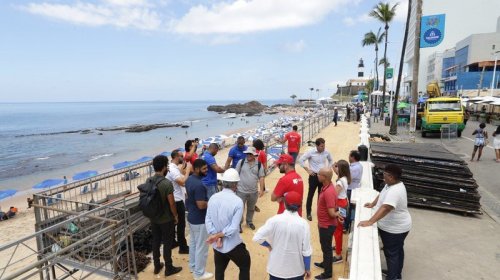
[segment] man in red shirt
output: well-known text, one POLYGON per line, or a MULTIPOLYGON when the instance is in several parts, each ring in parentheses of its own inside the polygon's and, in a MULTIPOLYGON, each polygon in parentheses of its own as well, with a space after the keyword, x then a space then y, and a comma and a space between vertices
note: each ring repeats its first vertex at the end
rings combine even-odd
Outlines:
POLYGON ((295 163, 297 157, 300 150, 301 142, 301 135, 297 132, 298 128, 295 124, 292 128, 293 130, 290 132, 286 133, 284 137, 281 141, 283 144, 288 141, 288 154, 292 156, 295 163))
POLYGON ((185 151, 184 158, 185 162, 189 162, 193 165, 195 160, 198 158, 198 154, 196 152, 197 147, 198 143, 198 140, 194 139, 196 140, 187 140, 185 143, 185 151))
POLYGON ((338 210, 337 203, 337 193, 335 189, 335 185, 332 183, 333 171, 329 168, 322 168, 318 173, 318 178, 322 185, 323 186, 320 193, 317 206, 318 225, 319 231, 319 236, 323 258, 323 262, 319 263, 314 263, 316 267, 323 268, 324 272, 314 278, 317 280, 332 279, 333 277, 333 266, 332 261, 333 257, 332 246, 332 237, 337 225, 337 221, 342 222, 343 220, 338 210))
MULTIPOLYGON (((303 181, 300 175, 296 173, 295 169, 294 160, 291 155, 286 154, 282 154, 279 158, 276 163, 280 169, 280 173, 286 173, 282 178, 280 178, 271 196, 271 201, 279 201, 279 207, 278 214, 284 213, 285 208, 284 201, 284 197, 287 192, 294 191, 300 194, 301 202, 303 197, 303 181)), ((302 216, 302 206, 298 210, 299 215, 302 216)))

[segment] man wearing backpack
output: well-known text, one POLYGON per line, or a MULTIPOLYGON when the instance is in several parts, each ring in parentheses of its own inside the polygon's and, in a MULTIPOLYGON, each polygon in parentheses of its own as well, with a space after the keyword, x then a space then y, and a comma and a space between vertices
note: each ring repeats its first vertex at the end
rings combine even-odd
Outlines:
POLYGON ((173 266, 171 254, 171 249, 174 236, 174 227, 178 222, 178 216, 173 191, 173 184, 165 178, 165 177, 169 169, 167 156, 159 155, 153 159, 153 166, 155 171, 155 175, 149 179, 155 184, 161 197, 161 201, 163 204, 163 212, 156 217, 150 218, 152 231, 152 246, 154 266, 154 273, 155 275, 160 273, 162 268, 166 265, 165 272, 165 276, 173 275, 181 271, 183 267, 177 267, 173 266), (163 241, 163 256, 165 264, 160 262, 160 246, 163 241))
POLYGON ((246 214, 246 220, 247 226, 254 230, 253 217, 258 197, 263 197, 265 186, 265 175, 264 168, 261 167, 261 163, 256 160, 257 153, 255 147, 249 147, 242 153, 246 154, 246 158, 241 159, 236 165, 236 169, 239 173, 240 179, 236 193, 242 200, 247 209, 246 214), (258 183, 260 187, 258 190, 258 183))

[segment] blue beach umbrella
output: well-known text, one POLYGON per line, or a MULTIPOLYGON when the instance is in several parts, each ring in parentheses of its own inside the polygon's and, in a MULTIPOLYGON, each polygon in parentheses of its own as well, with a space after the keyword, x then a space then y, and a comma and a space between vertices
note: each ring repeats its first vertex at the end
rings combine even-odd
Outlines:
POLYGON ((0 200, 1 200, 14 195, 17 191, 18 190, 11 189, 8 189, 4 190, 0 190, 0 200))
POLYGON ((165 152, 163 152, 159 155, 167 156, 168 158, 171 154, 171 152, 167 151, 165 152))
POLYGON ((94 170, 87 170, 89 171, 80 172, 73 175, 72 179, 75 180, 81 180, 98 175, 98 172, 94 170))
POLYGON ((134 162, 126 161, 122 161, 124 162, 120 162, 113 165, 114 170, 115 169, 119 169, 124 168, 130 166, 134 164, 134 162))
POLYGON ((133 164, 143 163, 149 161, 150 161, 154 158, 147 156, 143 156, 145 157, 142 157, 134 161, 133 160, 133 164))
POLYGON ((33 189, 39 189, 50 188, 60 184, 64 182, 64 180, 62 179, 47 179, 33 186, 33 189))

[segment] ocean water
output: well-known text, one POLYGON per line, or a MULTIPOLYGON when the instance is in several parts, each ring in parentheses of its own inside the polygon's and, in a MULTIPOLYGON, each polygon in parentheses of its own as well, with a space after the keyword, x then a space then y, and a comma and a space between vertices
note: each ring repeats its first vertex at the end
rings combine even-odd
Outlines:
MULTIPOLYGON (((182 101, 168 102, 156 101, 158 102, 97 102, 63 103, 0 103, 0 189, 8 188, 25 189, 38 180, 66 175, 69 179, 74 172, 92 169, 104 171, 113 169, 111 164, 126 160, 134 160, 144 156, 153 156, 160 151, 170 151, 175 148, 182 147, 185 141, 197 137, 201 139, 241 128, 252 128, 276 118, 276 115, 268 115, 231 119, 224 119, 222 115, 206 110, 207 106, 214 104, 229 104, 237 101, 206 101, 186 102, 182 101), (101 136, 96 128, 142 124, 167 123, 183 122, 189 124, 190 128, 162 128, 140 133, 129 133, 122 131, 104 131, 101 136), (60 133, 87 129, 92 132, 86 134, 78 133, 60 133)), ((289 100, 269 100, 260 102, 267 105, 281 103, 289 103, 289 100)))

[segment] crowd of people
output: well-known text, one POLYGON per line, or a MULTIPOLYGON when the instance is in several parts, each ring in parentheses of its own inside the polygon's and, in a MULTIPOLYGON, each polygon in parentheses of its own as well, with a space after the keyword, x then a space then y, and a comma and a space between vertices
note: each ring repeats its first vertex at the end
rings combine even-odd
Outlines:
MULTIPOLYGON (((239 269, 239 279, 250 279, 251 255, 241 237, 243 223, 252 231, 256 230, 252 240, 269 250, 267 269, 270 279, 311 279, 311 258, 313 247, 311 243, 312 202, 315 194, 318 193, 316 217, 322 256, 322 261, 313 264, 324 271, 313 279, 333 279, 333 264, 343 262, 342 254, 344 234, 350 231, 355 206, 350 203, 351 191, 360 187, 363 169, 359 161, 361 157, 357 150, 351 151, 348 159, 335 161, 330 152, 325 149, 326 139, 317 138, 312 147, 299 157, 301 138, 296 125, 279 142, 288 143, 288 153, 281 154, 275 164, 283 175, 278 181, 271 194, 271 201, 277 202, 277 214, 267 220, 263 226, 257 229, 253 221, 259 199, 265 194, 266 182, 267 159, 263 142, 257 138, 249 147, 241 136, 231 148, 223 167, 217 163, 215 157, 220 147, 214 142, 200 154, 196 154, 197 140, 186 140, 184 153, 179 150, 172 151, 170 160, 161 154, 153 159, 155 174, 152 178, 157 186, 165 205, 163 216, 152 220, 154 274, 160 274, 163 268, 165 276, 177 274, 183 268, 174 266, 170 251, 178 245, 180 254, 189 254, 189 267, 194 279, 223 279, 229 262, 233 262, 239 269), (297 164, 308 173, 308 191, 305 203, 305 220, 303 214, 304 181, 295 169, 297 164), (215 272, 206 271, 209 246, 214 252, 215 272), (186 220, 190 231, 189 246, 185 236, 186 220), (163 244, 163 263, 160 259, 160 244, 163 244)), ((406 207, 406 192, 401 179, 401 168, 389 164, 384 175, 387 184, 377 200, 364 207, 374 207, 378 209, 370 220, 361 222, 358 226, 369 226, 378 221, 388 265, 388 279, 400 279, 404 256, 403 249, 404 240, 411 227, 411 218, 406 207), (398 223, 404 217, 405 225, 398 223)))

